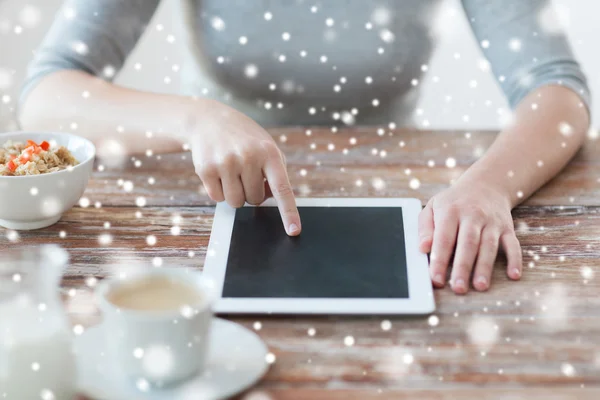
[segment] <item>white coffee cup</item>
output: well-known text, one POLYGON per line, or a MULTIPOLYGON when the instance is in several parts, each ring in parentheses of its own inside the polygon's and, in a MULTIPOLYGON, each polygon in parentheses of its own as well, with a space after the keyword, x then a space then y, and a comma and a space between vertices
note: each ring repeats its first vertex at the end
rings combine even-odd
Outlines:
POLYGON ((174 384, 201 373, 204 369, 208 347, 214 297, 211 283, 202 277, 201 273, 186 269, 161 268, 148 270, 123 279, 105 279, 97 287, 96 294, 98 305, 104 316, 104 325, 108 355, 120 372, 139 382, 144 380, 150 385, 159 387, 174 384), (173 289, 185 289, 175 292, 176 296, 167 296, 171 284, 173 289), (185 296, 198 301, 189 301, 198 304, 186 304, 185 296), (188 293, 176 301, 172 297, 179 297, 182 292, 188 293))

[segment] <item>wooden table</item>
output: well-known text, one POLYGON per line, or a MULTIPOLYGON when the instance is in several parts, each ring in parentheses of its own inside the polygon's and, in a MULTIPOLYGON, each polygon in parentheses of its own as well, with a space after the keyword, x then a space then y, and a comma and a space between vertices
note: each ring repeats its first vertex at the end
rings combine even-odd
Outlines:
MULTIPOLYGON (((498 259, 490 292, 455 296, 448 288, 435 291, 437 310, 434 318, 330 317, 244 317, 232 319, 253 330, 255 321, 261 322, 260 334, 277 360, 261 383, 238 399, 250 400, 287 399, 455 399, 478 398, 527 399, 600 399, 600 195, 600 151, 593 138, 561 175, 514 211, 515 223, 523 249, 525 268, 523 279, 517 283, 507 281, 503 256, 498 259), (477 332, 490 343, 471 341, 470 332, 477 332), (345 336, 353 336, 355 344, 349 347, 344 344, 345 336), (381 329, 384 318, 391 322, 391 330, 381 329)), ((92 325, 100 319, 90 297, 95 281, 141 261, 148 266, 153 262, 202 269, 215 207, 201 189, 188 153, 138 158, 142 166, 136 167, 133 159, 126 167, 95 172, 85 194, 92 206, 70 210, 57 225, 40 231, 19 233, 21 244, 59 243, 67 249, 73 259, 62 284, 73 324, 92 325), (135 204, 138 197, 144 197, 147 203, 142 209, 135 204), (156 237, 155 246, 146 242, 149 235, 156 237)), ((424 203, 462 173, 494 140, 494 132, 387 131, 380 135, 375 127, 331 131, 327 129, 288 129, 271 131, 287 156, 291 179, 298 196, 325 197, 419 197, 424 203), (414 190, 409 183, 415 177, 421 185, 414 190), (445 165, 450 157, 457 163, 452 169, 445 165)), ((0 252, 11 245, 4 232, 0 232, 0 252)))

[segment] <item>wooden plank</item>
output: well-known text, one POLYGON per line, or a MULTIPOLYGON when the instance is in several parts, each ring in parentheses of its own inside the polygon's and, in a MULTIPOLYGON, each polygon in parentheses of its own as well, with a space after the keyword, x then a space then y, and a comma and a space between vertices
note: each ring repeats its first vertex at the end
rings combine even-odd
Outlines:
MULTIPOLYGON (((457 179, 493 141, 496 134, 492 132, 471 132, 468 140, 462 132, 399 131, 390 136, 379 137, 375 127, 346 130, 334 133, 326 129, 312 129, 308 138, 302 129, 284 129, 271 132, 287 156, 290 178, 298 197, 359 197, 370 196, 393 197, 416 197, 425 202, 432 196, 447 187, 453 179, 457 179), (420 187, 415 190, 408 185, 412 178, 420 179, 420 187), (454 168, 445 167, 447 158, 453 158, 456 163, 454 168), (374 179, 385 184, 378 191, 373 184, 374 179), (433 161, 436 166, 428 167, 428 161, 433 161), (356 139, 356 145, 349 144, 352 138, 356 139), (329 145, 335 146, 332 151, 327 150, 329 145), (377 155, 372 155, 373 149, 377 150, 377 155), (285 142, 279 140, 284 135, 285 142)), ((144 196, 149 206, 188 206, 213 204, 201 188, 201 182, 195 174, 189 152, 149 157, 142 156, 129 160, 123 168, 107 168, 102 172, 96 172, 85 195, 92 201, 117 206, 135 206, 136 197, 144 196), (137 169, 134 165, 135 160, 142 163, 137 169), (134 186, 124 185, 119 182, 130 182, 134 186), (148 183, 153 178, 154 184, 148 183)), ((600 205, 598 187, 600 152, 591 139, 565 171, 527 201, 526 205, 600 205)))
MULTIPOLYGON (((533 261, 520 282, 511 282, 505 277, 503 256, 499 258, 494 273, 494 283, 490 292, 456 296, 449 289, 435 290, 439 325, 432 326, 426 317, 274 317, 256 316, 231 318, 251 329, 256 321, 262 322, 260 334, 277 358, 276 364, 258 388, 276 388, 274 394, 287 393, 280 385, 291 385, 300 389, 319 388, 328 394, 330 388, 384 389, 423 388, 451 389, 456 385, 493 385, 518 384, 523 386, 600 384, 600 349, 598 345, 600 334, 600 281, 594 277, 600 276, 596 239, 600 234, 599 207, 520 207, 514 212, 526 264, 533 261), (472 342, 468 329, 484 329, 498 325, 498 336, 488 349, 472 342), (356 343, 351 347, 345 346, 344 337, 352 335, 356 343), (385 332, 380 326, 383 319, 391 321, 391 329, 385 332), (562 372, 570 364, 575 371, 572 377, 562 372), (407 353, 415 359, 410 365, 403 362, 407 353), (582 267, 588 268, 588 280, 582 275, 582 267), (314 337, 308 334, 310 327, 316 331, 314 337)), ((164 266, 187 266, 201 269, 212 223, 213 207, 148 207, 141 210, 143 218, 135 217, 136 209, 124 207, 103 207, 99 209, 74 209, 56 226, 38 232, 20 233, 21 244, 59 243, 66 247, 73 259, 64 279, 64 295, 74 322, 89 326, 100 321, 92 296, 94 280, 128 271, 133 267, 151 268, 154 257, 161 257, 164 266), (175 215, 182 232, 175 236, 170 232, 175 215), (113 236, 111 243, 100 244, 99 237, 108 233, 113 236), (149 234, 157 237, 156 245, 150 247, 145 240, 149 234), (67 233, 66 239, 59 238, 61 230, 67 233), (104 229, 104 222, 111 223, 110 229, 104 229)), ((4 235, 0 243, 0 250, 10 245, 4 235)))

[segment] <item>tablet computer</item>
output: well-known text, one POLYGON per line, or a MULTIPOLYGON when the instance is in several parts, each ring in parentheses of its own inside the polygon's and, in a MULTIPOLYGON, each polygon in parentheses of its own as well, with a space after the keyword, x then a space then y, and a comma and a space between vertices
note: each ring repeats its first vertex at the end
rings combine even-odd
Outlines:
POLYGON ((296 237, 286 235, 275 201, 270 199, 260 206, 247 206, 237 209, 220 202, 217 206, 203 274, 213 281, 218 297, 214 307, 216 313, 231 314, 426 314, 434 311, 435 307, 432 284, 429 276, 427 256, 418 250, 418 217, 422 204, 416 199, 386 198, 298 198, 297 202, 302 223, 302 233, 296 237))

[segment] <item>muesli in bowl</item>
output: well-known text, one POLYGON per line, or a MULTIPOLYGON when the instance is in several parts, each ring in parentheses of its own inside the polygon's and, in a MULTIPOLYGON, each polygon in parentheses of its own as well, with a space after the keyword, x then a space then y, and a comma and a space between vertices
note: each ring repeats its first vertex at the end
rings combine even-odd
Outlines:
POLYGON ((85 190, 92 171, 95 155, 95 147, 89 140, 72 134, 48 132, 15 132, 13 133, 0 133, 0 227, 17 230, 27 230, 44 228, 57 222, 65 212, 69 210, 79 201, 85 190))
POLYGON ((0 149, 0 176, 21 176, 45 174, 64 170, 80 164, 73 155, 66 147, 57 145, 51 146, 50 142, 44 141, 38 144, 30 139, 26 143, 20 142, 14 142, 9 139, 0 149))

